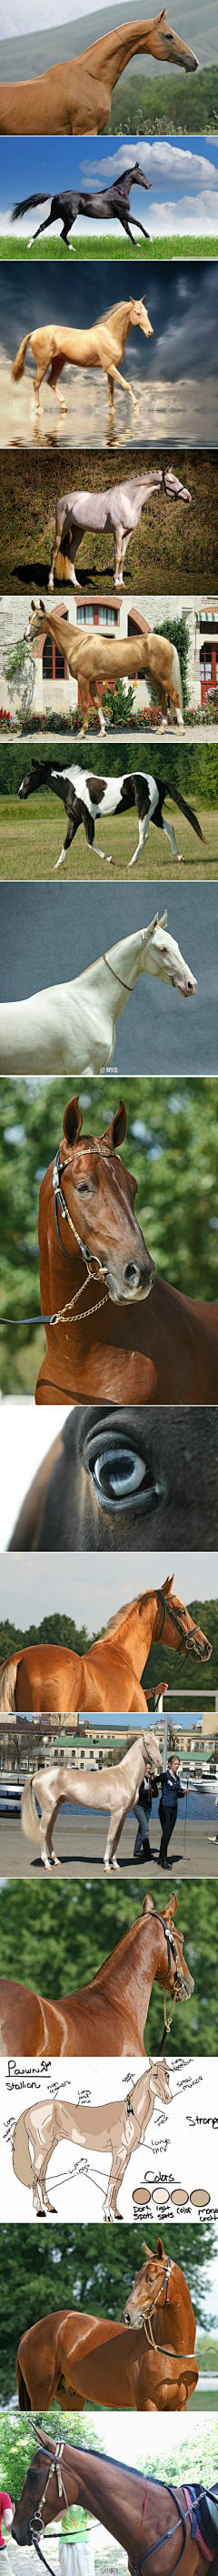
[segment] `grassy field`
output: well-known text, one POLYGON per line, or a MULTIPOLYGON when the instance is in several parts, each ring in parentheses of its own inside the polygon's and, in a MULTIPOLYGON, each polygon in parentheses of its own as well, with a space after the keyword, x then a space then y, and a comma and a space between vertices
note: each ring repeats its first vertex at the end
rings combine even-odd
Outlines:
MULTIPOLYGON (((217 507, 218 485, 217 451, 177 449, 138 447, 136 451, 125 444, 125 466, 122 446, 106 453, 90 450, 82 446, 76 457, 69 449, 67 463, 68 489, 86 488, 95 493, 112 486, 136 473, 169 464, 191 493, 191 505, 170 506, 162 492, 158 491, 143 512, 140 525, 129 545, 125 565, 124 588, 136 594, 162 592, 216 592, 217 580, 217 507)), ((48 572, 54 538, 56 500, 62 493, 66 476, 62 454, 55 452, 1 452, 0 584, 3 591, 18 592, 47 588, 48 572)), ((79 568, 81 587, 105 591, 113 576, 114 549, 111 535, 92 538, 87 532, 80 547, 79 568)), ((61 586, 55 585, 56 597, 61 586)))
MULTIPOLYGON (((64 808, 46 791, 21 806, 17 798, 0 797, 0 878, 21 879, 51 878, 57 886, 66 879, 103 879, 104 866, 96 851, 92 854, 86 843, 84 829, 80 828, 56 880, 53 874, 66 829, 64 808)), ((215 806, 209 813, 198 804, 198 818, 205 837, 205 851, 201 849, 189 824, 170 801, 169 814, 174 826, 177 842, 192 878, 203 879, 208 870, 211 879, 217 877, 218 855, 218 826, 215 806)), ((113 881, 127 876, 128 863, 137 844, 137 812, 126 816, 104 821, 103 834, 106 852, 114 857, 113 881)), ((172 855, 170 842, 151 827, 149 839, 134 870, 134 881, 143 881, 153 876, 163 879, 181 879, 183 872, 172 855)), ((110 876, 105 860, 105 877, 110 876)))
MULTIPOLYGON (((143 256, 143 237, 139 233, 134 243, 108 233, 72 238, 70 253, 60 238, 53 235, 33 242, 31 248, 27 248, 27 238, 10 234, 1 237, 1 259, 26 261, 30 264, 39 259, 47 262, 66 261, 72 254, 75 261, 99 259, 131 262, 140 249, 143 256)), ((146 260, 153 262, 162 260, 214 258, 218 258, 218 238, 200 235, 194 238, 185 235, 156 237, 154 241, 146 241, 146 260)))

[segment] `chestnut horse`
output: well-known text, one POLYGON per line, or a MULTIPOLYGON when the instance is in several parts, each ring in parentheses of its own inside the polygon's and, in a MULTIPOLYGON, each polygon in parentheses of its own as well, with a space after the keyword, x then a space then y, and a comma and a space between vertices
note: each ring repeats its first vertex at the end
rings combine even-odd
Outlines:
POLYGON ((189 1999, 194 1990, 194 1982, 183 1956, 183 1934, 173 1927, 177 1907, 177 1896, 171 1896, 161 1916, 155 1912, 152 1897, 146 1894, 141 1914, 86 1988, 67 1996, 59 2005, 49 2001, 29 1989, 4 1979, 0 1980, 0 2054, 21 2053, 24 2057, 31 2052, 36 2058, 48 2051, 51 2057, 96 2056, 129 2056, 130 2051, 136 2056, 144 2056, 144 2033, 153 1981, 158 1981, 165 1998, 168 1994, 172 2002, 189 1999))
MULTIPOLYGON (((210 2489, 177 2486, 176 2490, 162 2481, 147 2478, 144 2474, 89 2449, 83 2441, 82 2448, 51 2439, 50 2434, 32 2425, 38 2448, 31 2460, 13 2518, 13 2537, 20 2546, 31 2545, 53 2520, 59 2521, 64 2508, 80 2503, 103 2524, 127 2553, 130 2576, 140 2576, 152 2551, 157 2561, 156 2576, 173 2576, 186 2550, 186 2576, 205 2576, 205 2552, 201 2518, 201 2505, 209 2520, 210 2503, 217 2505, 218 2482, 210 2489), (144 2525, 146 2513, 146 2549, 144 2525), (176 2519, 172 2519, 172 2502, 176 2519)), ((217 2564, 215 2524, 211 2514, 209 2530, 208 2560, 217 2564)))
MULTIPOLYGON (((9 2123, 7 2135, 12 2134, 12 2150, 13 2170, 20 2183, 32 2190, 33 2206, 37 2216, 56 2214, 48 2196, 46 2185, 47 2169, 58 2141, 69 2139, 73 2145, 98 2154, 111 2153, 111 2166, 102 2209, 102 2217, 107 2221, 120 2220, 121 2214, 117 2206, 117 2194, 125 2177, 132 2154, 143 2144, 153 2112, 155 2098, 168 2105, 172 2099, 167 2066, 163 2060, 155 2065, 151 2061, 123 2100, 93 2106, 80 2100, 78 2104, 49 2098, 44 2102, 40 2099, 23 2111, 16 2123, 9 2123), (31 2162, 30 2145, 34 2150, 31 2162)), ((87 2174, 87 2164, 74 2168, 87 2174)))
MULTIPOLYGON (((183 697, 179 658, 175 644, 167 638, 152 632, 144 619, 144 632, 133 639, 101 633, 93 624, 91 631, 81 625, 71 625, 60 608, 46 609, 42 600, 38 609, 32 600, 32 614, 25 632, 25 641, 33 645, 39 637, 52 634, 55 645, 63 656, 63 642, 70 673, 78 685, 81 697, 82 713, 81 740, 88 733, 89 695, 102 736, 106 732, 106 721, 100 693, 103 681, 115 683, 118 677, 146 675, 158 698, 158 704, 162 709, 160 732, 166 731, 168 720, 168 698, 172 704, 176 725, 184 732, 183 697)), ((79 339, 84 338, 85 334, 78 334, 79 339)))
POLYGON ((112 91, 132 57, 137 53, 149 54, 162 63, 167 60, 171 66, 177 65, 187 72, 193 72, 199 66, 196 56, 168 25, 167 11, 164 6, 155 17, 146 21, 134 21, 104 35, 81 56, 63 64, 55 64, 38 77, 24 82, 2 83, 0 89, 0 133, 7 134, 97 134, 105 131, 110 115, 112 91))
POLYGON ((146 2246, 146 2262, 118 2324, 78 2311, 57 2311, 41 2319, 24 2333, 19 2344, 16 2362, 16 2373, 20 2411, 27 2411, 34 2406, 47 2409, 56 2401, 64 2409, 76 2401, 79 2407, 93 2399, 95 2403, 140 2411, 186 2411, 187 2401, 194 2393, 198 2383, 198 2369, 194 2357, 196 2326, 189 2290, 183 2272, 165 2253, 161 2238, 158 2238, 156 2255, 146 2246), (131 2325, 131 2313, 139 2316, 139 2324, 131 2325))
POLYGON ((121 1101, 102 1137, 84 1136, 81 1143, 82 1115, 75 1097, 65 1107, 60 1148, 44 1176, 39 1196, 39 1241, 41 1309, 46 1326, 47 1349, 37 1379, 36 1404, 100 1399, 102 1395, 119 1403, 206 1404, 218 1402, 218 1343, 218 1307, 188 1298, 155 1276, 155 1266, 133 1212, 137 1185, 134 1178, 116 1158, 116 1148, 126 1139, 126 1109, 121 1101))
POLYGON ((0 1668, 0 1712, 6 1714, 14 1712, 36 1714, 75 1714, 81 1711, 90 1713, 145 1713, 147 1703, 140 1679, 153 1642, 158 1642, 164 1633, 164 1644, 177 1649, 186 1657, 188 1652, 201 1663, 209 1660, 213 1648, 205 1635, 194 1623, 187 1608, 176 1595, 169 1603, 174 1576, 166 1578, 161 1589, 145 1592, 123 1606, 109 1621, 103 1636, 82 1656, 69 1649, 45 1644, 15 1649, 0 1668))

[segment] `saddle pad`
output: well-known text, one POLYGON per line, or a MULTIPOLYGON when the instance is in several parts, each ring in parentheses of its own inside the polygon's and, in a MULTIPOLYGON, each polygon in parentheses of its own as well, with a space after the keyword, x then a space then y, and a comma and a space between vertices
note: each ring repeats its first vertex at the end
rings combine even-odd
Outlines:
POLYGON ((210 2561, 214 2558, 218 2536, 218 2499, 215 2495, 210 2497, 197 2485, 191 2485, 185 2488, 186 2499, 192 2509, 192 2522, 195 2526, 196 2537, 204 2555, 210 2561))

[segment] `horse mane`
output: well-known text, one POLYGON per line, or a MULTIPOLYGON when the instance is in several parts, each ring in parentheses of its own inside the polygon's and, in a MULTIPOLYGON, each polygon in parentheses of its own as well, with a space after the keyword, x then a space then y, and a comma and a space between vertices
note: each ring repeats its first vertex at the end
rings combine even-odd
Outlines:
POLYGON ((123 1624, 134 1609, 138 1607, 138 1596, 135 1596, 133 1600, 121 1606, 120 1610, 108 1621, 106 1629, 104 1632, 105 1635, 116 1633, 123 1624))
POLYGON ((129 304, 135 300, 134 297, 130 297, 129 299, 121 302, 120 299, 113 307, 108 308, 101 314, 100 319, 101 322, 115 322, 116 316, 123 317, 127 312, 129 308, 129 304))

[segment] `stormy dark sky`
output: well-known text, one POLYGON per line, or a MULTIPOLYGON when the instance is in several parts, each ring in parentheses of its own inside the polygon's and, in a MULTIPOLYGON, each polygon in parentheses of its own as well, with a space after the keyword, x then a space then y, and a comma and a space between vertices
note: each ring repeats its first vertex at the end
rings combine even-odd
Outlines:
MULTIPOLYGON (((151 267, 143 260, 134 262, 134 269, 117 261, 115 270, 103 262, 83 263, 73 272, 62 267, 60 276, 58 263, 47 267, 38 261, 31 269, 17 263, 1 263, 1 353, 13 360, 21 340, 28 330, 48 321, 81 327, 91 324, 118 301, 144 295, 154 335, 153 340, 146 340, 138 331, 131 330, 131 376, 138 369, 140 353, 140 375, 157 382, 162 377, 171 382, 187 376, 201 381, 204 398, 207 380, 217 374, 217 321, 218 299, 217 265, 206 261, 161 263, 151 267)), ((210 437, 210 425, 208 419, 208 444, 210 437)))

